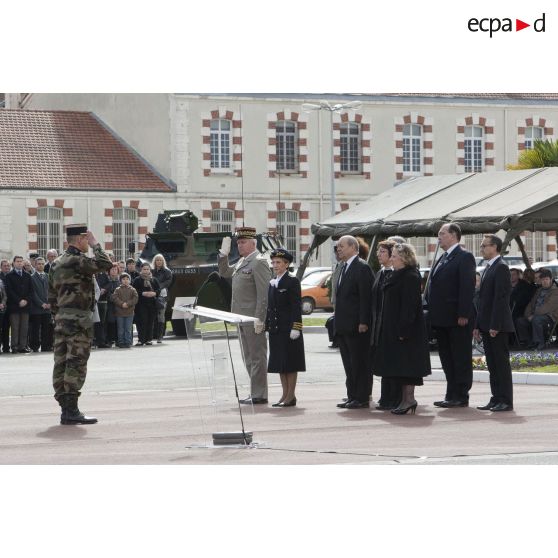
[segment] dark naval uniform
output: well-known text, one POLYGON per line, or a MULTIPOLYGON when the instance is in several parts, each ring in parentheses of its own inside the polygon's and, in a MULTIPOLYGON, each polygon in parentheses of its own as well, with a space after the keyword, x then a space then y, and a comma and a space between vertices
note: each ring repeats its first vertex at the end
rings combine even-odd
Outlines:
POLYGON ((49 294, 48 298, 55 321, 54 334, 54 363, 53 376, 54 396, 62 408, 61 424, 76 424, 97 421, 94 419, 86 422, 77 407, 77 401, 86 378, 87 368, 93 334, 94 274, 109 270, 113 266, 110 258, 102 249, 99 243, 93 249, 95 258, 91 258, 72 245, 52 263, 49 273, 49 294))
POLYGON ((270 284, 268 292, 268 303, 266 321, 266 329, 269 333, 269 352, 268 373, 284 373, 305 371, 305 364, 304 343, 302 333, 301 298, 301 289, 299 280, 285 272, 276 286, 270 284), (295 340, 290 338, 290 330, 298 330, 302 334, 295 340))

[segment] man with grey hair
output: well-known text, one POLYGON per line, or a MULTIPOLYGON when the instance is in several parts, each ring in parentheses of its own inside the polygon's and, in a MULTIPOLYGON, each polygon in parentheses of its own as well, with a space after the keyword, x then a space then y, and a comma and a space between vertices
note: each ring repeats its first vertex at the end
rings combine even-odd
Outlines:
POLYGON ((373 280, 372 270, 366 262, 358 257, 359 243, 352 235, 341 236, 337 244, 337 252, 342 266, 337 281, 336 291, 335 322, 335 338, 338 343, 346 376, 347 399, 336 406, 347 409, 369 408, 370 391, 372 378, 369 359, 371 308, 371 296, 373 280))
POLYGON ((232 279, 232 312, 256 318, 254 323, 240 325, 239 333, 242 355, 250 379, 251 389, 250 395, 239 402, 245 404, 268 404, 267 363, 267 340, 264 332, 267 309, 269 282, 271 278, 271 272, 268 262, 257 250, 257 242, 256 229, 252 227, 242 227, 237 229, 235 233, 240 260, 233 266, 229 265, 229 256, 231 249, 231 237, 224 237, 219 251, 218 268, 220 276, 232 279))
POLYGON ((44 271, 48 276, 52 262, 58 257, 58 253, 56 249, 49 249, 46 254, 47 262, 44 267, 44 271))

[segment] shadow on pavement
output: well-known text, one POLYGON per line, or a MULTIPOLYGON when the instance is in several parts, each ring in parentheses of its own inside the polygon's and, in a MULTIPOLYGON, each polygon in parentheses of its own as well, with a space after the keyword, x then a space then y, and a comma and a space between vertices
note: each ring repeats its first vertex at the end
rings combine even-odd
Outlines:
POLYGON ((47 438, 54 440, 71 440, 80 439, 86 436, 89 426, 88 428, 77 425, 56 425, 58 426, 53 426, 44 431, 36 433, 36 437, 47 438))

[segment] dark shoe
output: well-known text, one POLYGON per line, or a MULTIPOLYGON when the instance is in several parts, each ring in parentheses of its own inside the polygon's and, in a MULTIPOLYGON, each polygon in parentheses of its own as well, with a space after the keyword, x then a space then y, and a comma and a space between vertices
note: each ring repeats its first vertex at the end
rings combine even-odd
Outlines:
POLYGON ((151 346, 152 344, 152 342, 150 341, 146 342, 145 345, 147 345, 151 346))
POLYGON ((282 407, 289 407, 296 406, 297 401, 295 396, 290 402, 284 402, 279 405, 282 407))
POLYGON ((415 400, 414 402, 407 406, 401 406, 395 409, 391 410, 392 415, 393 414, 400 415, 407 414, 408 411, 411 411, 411 414, 415 414, 415 412, 417 407, 417 403, 415 400))
POLYGON ((453 400, 448 400, 450 401, 445 401, 440 405, 439 406, 443 408, 469 407, 469 403, 467 401, 453 400))
POLYGON ((141 342, 138 342, 134 345, 137 346, 142 346, 145 344, 141 342))
POLYGON ((546 344, 542 343, 544 344, 540 344, 535 347, 536 350, 544 350, 546 348, 546 344))
POLYGON ((514 407, 505 403, 499 403, 490 408, 490 411, 495 412, 512 411, 514 407))
POLYGON ((249 397, 245 399, 241 399, 240 402, 242 404, 250 404, 254 405, 259 404, 266 404, 268 403, 268 399, 264 398, 255 398, 249 397))
POLYGON ((278 402, 277 402, 271 405, 273 407, 280 407, 284 404, 283 403, 282 401, 278 402))
POLYGON ((31 351, 32 350, 27 348, 23 348, 16 351, 19 353, 30 353, 31 351))
POLYGON ((107 344, 99 344, 98 343, 97 348, 101 349, 108 348, 111 346, 107 344))
POLYGON ((344 408, 351 409, 369 408, 370 405, 368 401, 366 402, 360 402, 356 400, 352 400, 354 401, 347 402, 344 408))
POLYGON ((443 399, 445 400, 440 401, 436 401, 432 404, 437 407, 445 407, 447 402, 447 400, 443 399))
POLYGON ((349 402, 348 400, 345 400, 340 403, 337 404, 337 407, 340 408, 346 408, 346 407, 349 402))
POLYGON ((162 342, 161 338, 160 340, 159 338, 157 341, 157 344, 161 344, 162 342))
POLYGON ((491 401, 486 404, 487 405, 481 406, 480 406, 475 407, 479 410, 490 410, 497 404, 491 401))
POLYGON ((530 343, 527 345, 527 349, 530 350, 536 349, 538 345, 537 343, 530 343))

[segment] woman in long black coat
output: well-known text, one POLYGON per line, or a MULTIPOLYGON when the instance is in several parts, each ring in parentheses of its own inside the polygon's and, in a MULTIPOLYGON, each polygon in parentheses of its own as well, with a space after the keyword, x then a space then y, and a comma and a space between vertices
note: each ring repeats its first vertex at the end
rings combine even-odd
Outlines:
POLYGON ((375 371, 379 376, 393 378, 402 385, 402 398, 399 406, 390 412, 397 414, 406 414, 409 410, 414 413, 418 404, 414 396, 415 386, 423 385, 423 378, 431 373, 430 361, 425 324, 422 307, 421 292, 421 278, 417 268, 417 262, 413 247, 408 244, 395 244, 392 250, 391 262, 394 270, 384 284, 384 293, 382 319, 378 350, 375 355, 375 371))
POLYGON ((133 285, 138 294, 138 302, 135 307, 135 313, 136 325, 138 333, 138 341, 135 346, 152 345, 153 333, 154 324, 156 320, 156 298, 160 293, 160 288, 157 279, 152 276, 150 263, 142 263, 140 271, 140 275, 134 280, 133 285))
MULTIPOLYGON (((371 341, 371 356, 370 361, 374 363, 374 354, 378 350, 382 320, 384 301, 384 285, 387 280, 393 271, 391 264, 391 256, 395 241, 385 240, 378 244, 377 254, 378 260, 382 267, 376 275, 373 283, 371 300, 372 304, 371 341)), ((398 406, 401 399, 401 387, 396 379, 387 376, 381 377, 381 396, 375 409, 382 410, 389 410, 394 409, 398 406)), ((377 375, 375 371, 373 366, 373 373, 377 375)))
POLYGON ((288 274, 288 268, 294 257, 285 249, 275 249, 270 255, 275 278, 271 280, 268 292, 268 304, 266 320, 266 329, 269 334, 269 352, 268 373, 280 373, 283 394, 279 401, 271 406, 278 407, 286 407, 295 406, 297 402, 295 392, 298 372, 305 371, 305 364, 304 345, 302 333, 301 290, 299 279, 288 274))

